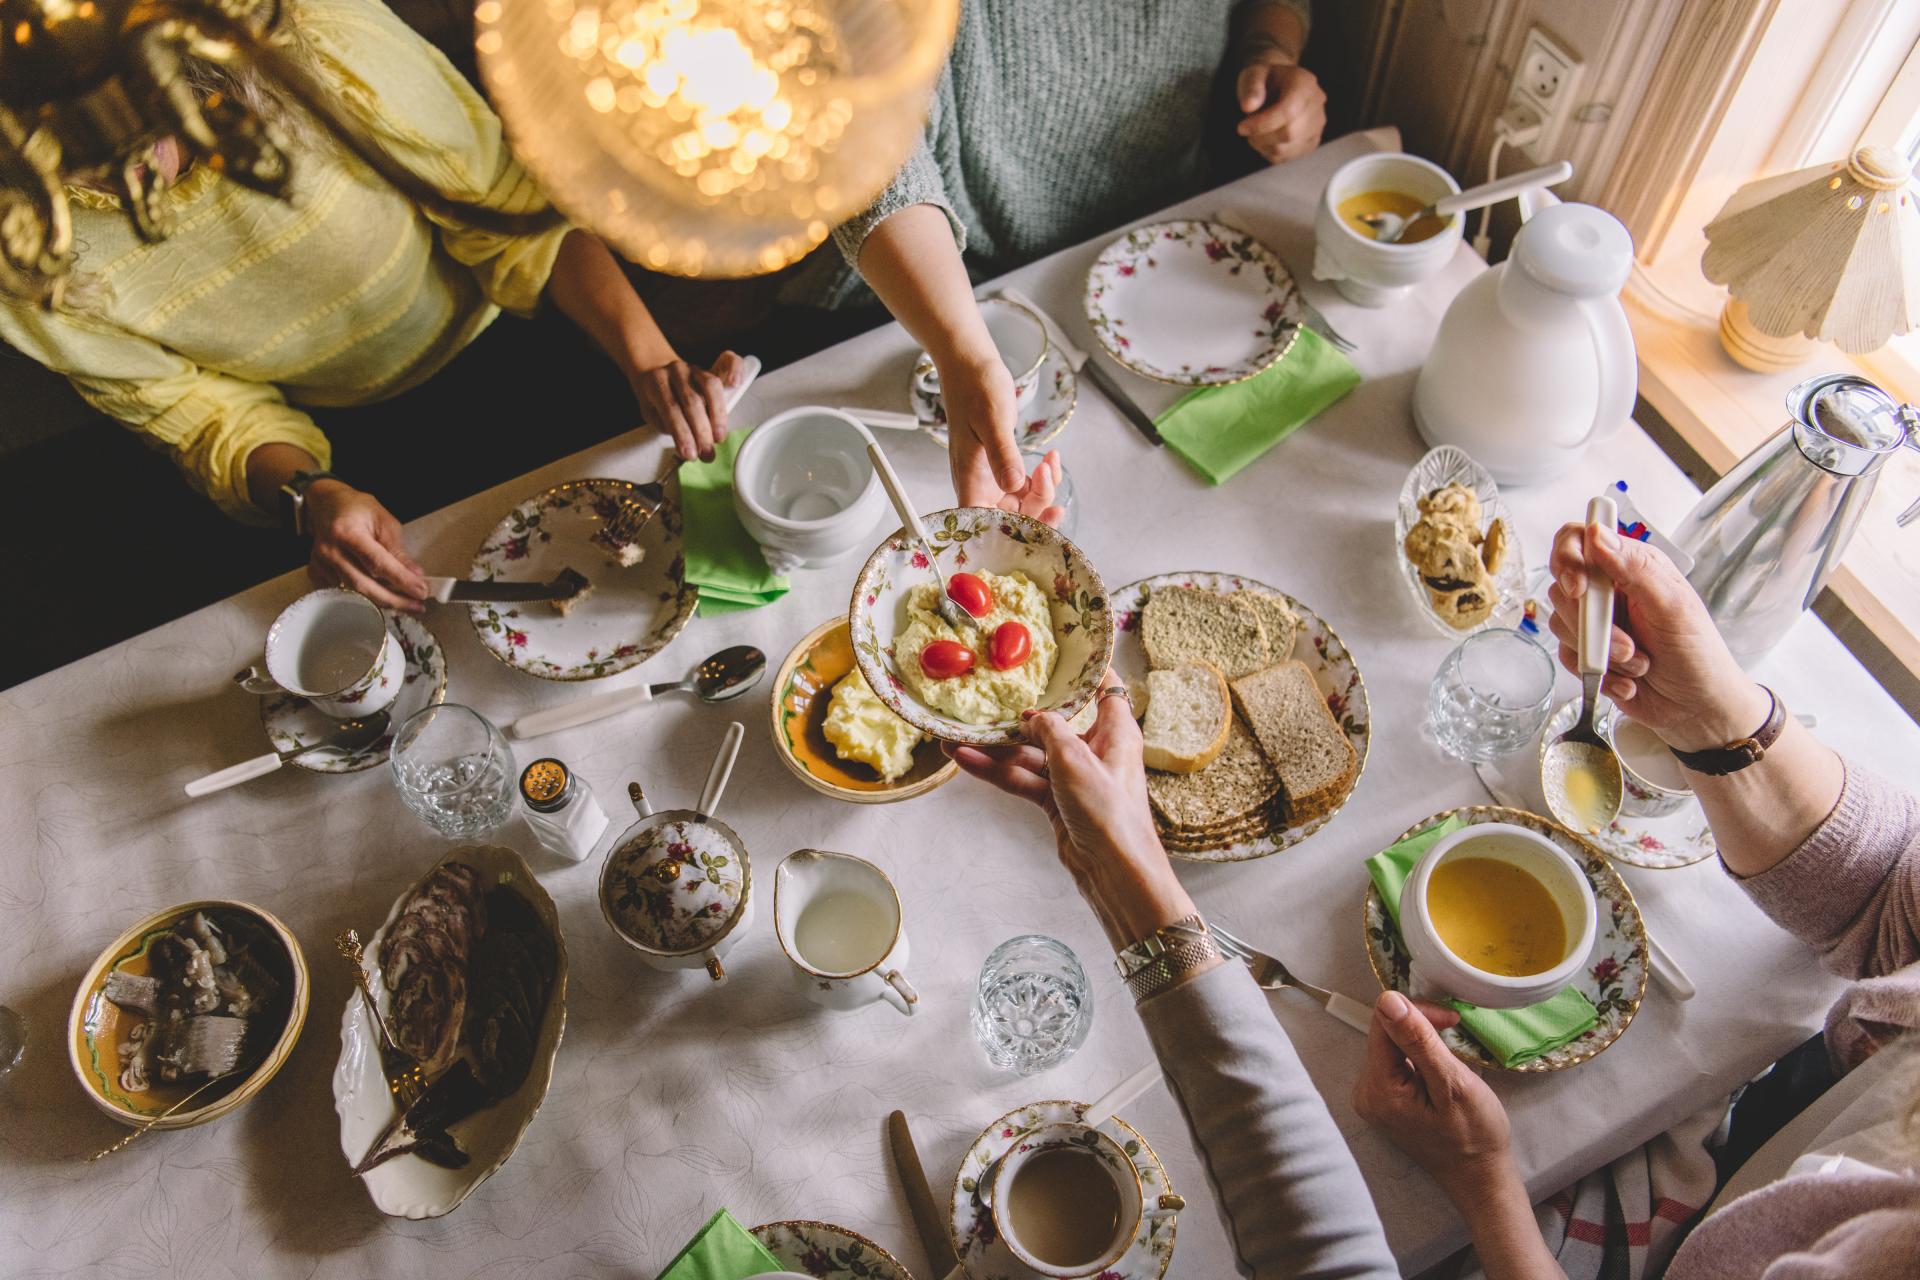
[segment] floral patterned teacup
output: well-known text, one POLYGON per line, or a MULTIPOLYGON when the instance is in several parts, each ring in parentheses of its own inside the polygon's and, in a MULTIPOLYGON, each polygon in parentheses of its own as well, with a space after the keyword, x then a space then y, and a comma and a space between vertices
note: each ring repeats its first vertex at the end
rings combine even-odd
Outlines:
POLYGON ((789 855, 776 870, 774 886, 774 922, 779 945, 787 956, 794 985, 807 998, 830 1009, 849 1011, 881 1000, 908 1016, 917 1011, 920 997, 902 973, 910 955, 899 894, 884 871, 866 860, 843 853, 804 849, 789 855))
MULTIPOLYGON (((1143 1219, 1175 1217, 1185 1206, 1181 1197, 1163 1193, 1149 1207, 1139 1172, 1126 1150, 1104 1131, 1075 1121, 1046 1126, 1027 1136, 1000 1160, 980 1189, 1000 1238, 1021 1263, 1050 1280, 1076 1280, 1108 1274, 1130 1248, 1143 1219), (1064 1225, 1046 1220, 1048 1214, 1086 1209, 1107 1218, 1108 1203, 1116 1204, 1106 1245, 1091 1257, 1065 1263, 1044 1256, 1057 1241, 1042 1240, 1042 1233, 1064 1225), (1063 1155, 1077 1162, 1073 1175, 1093 1180, 1090 1187, 1097 1188, 1099 1177, 1111 1180, 1115 1200, 1091 1192, 1075 1197, 1056 1180, 1046 1198, 1019 1185, 1020 1174, 1030 1163, 1046 1157, 1058 1161, 1063 1155)), ((1084 1237, 1108 1224, 1076 1223, 1059 1235, 1084 1237)))
POLYGON ((404 685, 406 658, 380 607, 364 595, 341 586, 308 592, 282 611, 268 630, 262 663, 236 674, 235 682, 251 693, 266 695, 285 693, 305 698, 325 716, 343 720, 372 714, 391 705, 404 685))
POLYGON ((1598 932, 1598 916, 1593 886, 1580 866, 1553 842, 1523 827, 1502 822, 1467 826, 1436 842, 1415 866, 1401 890, 1399 924, 1411 962, 1410 983, 1414 996, 1430 1000, 1461 999, 1485 1008, 1521 1008, 1550 998, 1573 981, 1585 966, 1598 932), (1504 862, 1520 868, 1544 886, 1561 914, 1568 946, 1561 960, 1551 968, 1523 976, 1511 976, 1480 969, 1452 951, 1441 938, 1431 917, 1427 896, 1434 870, 1447 861, 1472 858, 1504 862))
MULTIPOLYGON (((989 298, 979 302, 979 309, 995 347, 1013 380, 1017 405, 1023 408, 1031 404, 1036 396, 1042 368, 1046 360, 1050 346, 1044 322, 1028 307, 1004 298, 989 298)), ((939 375, 930 359, 924 357, 915 363, 914 386, 924 395, 937 398, 940 393, 939 375)))

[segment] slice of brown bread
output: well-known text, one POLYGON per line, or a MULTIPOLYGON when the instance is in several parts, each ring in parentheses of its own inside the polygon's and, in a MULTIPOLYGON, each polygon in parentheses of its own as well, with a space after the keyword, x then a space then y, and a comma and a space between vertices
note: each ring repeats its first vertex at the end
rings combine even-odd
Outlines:
POLYGON ((1164 822, 1173 827, 1203 827, 1230 821, 1254 813, 1279 793, 1281 782, 1245 725, 1236 716, 1229 727, 1227 744, 1209 766, 1191 775, 1147 771, 1149 800, 1164 822))
POLYGON ((1257 671, 1274 662, 1260 615, 1248 601, 1223 593, 1196 588, 1175 586, 1156 589, 1147 603, 1141 623, 1141 638, 1151 667, 1164 670, 1191 661, 1205 662, 1219 669, 1228 680, 1257 671))
POLYGON ((1357 753, 1332 715, 1310 669, 1296 661, 1288 661, 1231 682, 1235 703, 1268 761, 1283 782, 1288 800, 1288 822, 1295 826, 1314 820, 1336 809, 1349 793, 1360 769, 1357 753))
POLYGON ((1272 662, 1283 662, 1291 656, 1300 621, 1285 600, 1269 592, 1254 590, 1243 590, 1231 594, 1233 598, 1242 599, 1251 605, 1260 618, 1267 637, 1272 662))

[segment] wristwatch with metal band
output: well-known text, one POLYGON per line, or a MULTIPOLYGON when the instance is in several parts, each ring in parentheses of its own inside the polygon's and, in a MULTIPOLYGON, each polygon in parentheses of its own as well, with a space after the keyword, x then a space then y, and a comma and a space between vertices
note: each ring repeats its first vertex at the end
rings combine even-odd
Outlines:
POLYGON ((1770 710, 1764 722, 1751 736, 1737 740, 1723 747, 1690 752, 1672 749, 1672 753, 1687 770, 1704 775, 1723 776, 1737 772, 1763 759, 1767 750, 1776 742, 1784 728, 1787 716, 1785 705, 1769 687, 1761 686, 1770 699, 1770 710))
POLYGON ((307 533, 304 517, 304 506, 308 489, 315 483, 324 479, 340 480, 338 476, 326 470, 308 471, 296 471, 292 477, 279 491, 279 513, 283 527, 301 535, 307 533))
POLYGON ((1122 949, 1115 958, 1116 969, 1137 1003, 1174 986, 1198 970, 1224 957, 1199 915, 1191 915, 1157 930, 1152 934, 1122 949))

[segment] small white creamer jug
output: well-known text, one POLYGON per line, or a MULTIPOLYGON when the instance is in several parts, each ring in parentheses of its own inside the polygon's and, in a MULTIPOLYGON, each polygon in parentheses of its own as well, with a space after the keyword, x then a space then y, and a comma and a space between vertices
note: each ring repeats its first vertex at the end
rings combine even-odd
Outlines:
POLYGON ((1464 449, 1504 485, 1547 480, 1567 470, 1593 440, 1605 437, 1629 419, 1637 393, 1637 363, 1632 335, 1618 297, 1632 267, 1633 243, 1623 224, 1602 209, 1583 204, 1557 204, 1537 212, 1519 231, 1508 260, 1480 275, 1457 296, 1442 321, 1434 345, 1416 383, 1413 400, 1415 423, 1429 445, 1453 444, 1464 449))

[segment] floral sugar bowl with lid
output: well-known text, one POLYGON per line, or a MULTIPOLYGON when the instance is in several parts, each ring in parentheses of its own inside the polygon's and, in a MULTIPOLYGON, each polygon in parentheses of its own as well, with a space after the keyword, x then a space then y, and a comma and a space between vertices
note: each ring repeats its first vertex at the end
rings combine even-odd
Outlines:
POLYGON ((737 721, 730 725, 696 808, 652 812, 638 783, 628 788, 640 818, 613 842, 603 865, 599 888, 600 907, 610 926, 650 967, 663 970, 704 969, 715 982, 726 978, 721 958, 749 930, 752 921, 751 868, 745 845, 732 829, 712 815, 726 786, 744 731, 737 721))

